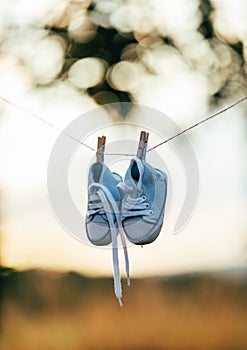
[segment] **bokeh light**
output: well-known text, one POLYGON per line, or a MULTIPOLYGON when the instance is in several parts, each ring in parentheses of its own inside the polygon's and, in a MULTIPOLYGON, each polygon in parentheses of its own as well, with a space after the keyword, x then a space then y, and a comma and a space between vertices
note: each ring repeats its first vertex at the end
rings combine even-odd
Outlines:
POLYGON ((68 27, 68 31, 70 38, 79 43, 81 43, 89 41, 96 35, 96 27, 92 21, 88 17, 84 11, 81 12, 83 13, 77 13, 75 17, 71 20, 68 27))
POLYGON ((171 66, 181 71, 199 74, 207 81, 206 99, 215 104, 220 97, 238 96, 240 92, 247 91, 246 66, 246 45, 247 27, 245 17, 247 10, 245 1, 219 0, 198 2, 197 0, 177 0, 172 2, 167 0, 128 1, 114 0, 90 1, 91 0, 64 1, 53 0, 31 5, 27 0, 19 0, 14 8, 2 3, 0 6, 1 14, 0 36, 2 36, 2 51, 5 55, 19 57, 19 64, 28 68, 32 74, 34 86, 55 83, 56 79, 68 80, 78 91, 85 90, 97 103, 104 104, 114 100, 140 102, 138 89, 143 83, 143 78, 152 80, 154 75, 163 75, 163 88, 169 90, 171 66), (89 64, 81 63, 84 58, 94 58, 95 67, 94 77, 90 77, 89 64), (80 77, 74 77, 79 72, 80 77), (49 49, 49 56, 45 54, 49 49), (80 66, 74 64, 78 61, 80 66))
POLYGON ((136 83, 139 78, 140 71, 139 73, 138 68, 139 67, 135 64, 131 62, 126 61, 122 61, 113 66, 109 74, 108 81, 112 87, 120 91, 127 91, 131 92, 136 89, 135 88, 136 83))
POLYGON ((106 68, 106 64, 104 61, 97 58, 86 58, 79 60, 75 63, 71 67, 68 74, 68 78, 70 83, 78 88, 82 89, 86 89, 90 87, 94 86, 98 84, 103 80, 105 73, 106 68))

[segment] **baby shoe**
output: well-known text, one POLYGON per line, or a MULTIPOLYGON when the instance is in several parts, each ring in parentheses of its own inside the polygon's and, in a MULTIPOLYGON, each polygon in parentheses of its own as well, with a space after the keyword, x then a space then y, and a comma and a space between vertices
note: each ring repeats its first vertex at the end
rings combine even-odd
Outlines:
POLYGON ((167 192, 167 177, 165 173, 153 167, 144 160, 146 159, 135 157, 137 158, 132 159, 129 167, 126 173, 123 186, 121 186, 124 193, 124 197, 122 201, 122 223, 126 236, 130 242, 139 245, 149 244, 157 238, 161 230, 163 222, 167 192))

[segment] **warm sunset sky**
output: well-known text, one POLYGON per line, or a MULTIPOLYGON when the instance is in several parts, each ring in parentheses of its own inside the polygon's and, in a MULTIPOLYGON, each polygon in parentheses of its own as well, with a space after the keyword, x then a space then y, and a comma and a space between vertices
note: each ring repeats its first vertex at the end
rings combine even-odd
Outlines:
MULTIPOLYGON (((153 244, 143 247, 130 247, 129 251, 132 275, 139 276, 144 275, 180 272, 202 269, 217 269, 242 266, 246 263, 247 226, 246 209, 246 177, 247 173, 246 150, 246 118, 243 107, 240 105, 218 118, 190 132, 189 136, 197 158, 200 172, 200 192, 196 209, 189 223, 179 235, 173 235, 173 229, 185 192, 183 171, 171 146, 160 147, 157 151, 160 156, 169 159, 168 165, 172 176, 172 203, 166 215, 165 224, 159 237, 153 244)), ((40 267, 69 270, 73 269, 89 275, 112 275, 111 254, 110 249, 101 249, 79 242, 64 231, 53 214, 48 201, 46 182, 48 160, 58 132, 32 117, 29 113, 19 110, 0 101, 1 120, 0 125, 0 157, 1 161, 0 180, 2 203, 2 261, 4 265, 20 268, 40 267)), ((20 105, 50 121, 61 129, 80 115, 95 107, 95 102, 88 97, 80 95, 70 83, 57 82, 55 87, 46 87, 39 90, 32 90, 32 78, 29 72, 20 66, 12 49, 11 54, 0 57, 0 96, 20 105)), ((149 84, 141 83, 137 97, 139 103, 154 107, 169 116, 183 128, 215 112, 207 108, 207 99, 206 92, 207 82, 202 74, 193 72, 184 67, 177 56, 171 54, 166 67, 166 85, 160 76, 149 80, 149 84)), ((75 155, 70 177, 71 193, 76 205, 85 213, 86 207, 86 179, 88 168, 93 156, 92 152, 80 147, 75 155), (73 169, 81 168, 83 174, 81 180, 73 169)), ((110 142, 122 137, 134 140, 138 137, 139 128, 125 127, 124 136, 121 127, 117 125, 93 133, 86 142, 95 147, 98 134, 105 133, 110 142)), ((18 1, 30 11, 22 13, 24 23, 37 15, 39 9, 27 1, 18 1)), ((7 13, 13 21, 17 21, 18 9, 11 8, 7 3, 0 5, 0 13, 2 17, 7 13)), ((121 159, 112 166, 124 174, 123 169, 127 167, 129 159, 121 159)), ((157 50, 153 58, 160 67, 164 52, 157 50)), ((158 135, 150 132, 150 147, 161 140, 158 135)), ((242 30, 244 23, 233 20, 235 30, 242 30)), ((233 1, 226 1, 224 6, 226 10, 233 6, 233 1)), ((175 11, 177 0, 171 6, 170 10, 175 11)), ((180 1, 180 5, 185 7, 186 1, 180 1)), ((51 2, 42 4, 49 8, 51 2)), ((158 5, 159 1, 152 1, 158 5)), ((109 116, 109 123, 113 122, 109 116)))

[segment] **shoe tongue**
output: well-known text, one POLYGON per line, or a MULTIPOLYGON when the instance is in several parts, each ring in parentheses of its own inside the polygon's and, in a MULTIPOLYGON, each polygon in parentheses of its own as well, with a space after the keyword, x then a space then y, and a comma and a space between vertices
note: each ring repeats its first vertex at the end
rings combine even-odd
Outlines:
POLYGON ((97 223, 95 222, 99 223, 103 222, 107 222, 108 220, 105 214, 96 214, 94 217, 94 222, 97 223))

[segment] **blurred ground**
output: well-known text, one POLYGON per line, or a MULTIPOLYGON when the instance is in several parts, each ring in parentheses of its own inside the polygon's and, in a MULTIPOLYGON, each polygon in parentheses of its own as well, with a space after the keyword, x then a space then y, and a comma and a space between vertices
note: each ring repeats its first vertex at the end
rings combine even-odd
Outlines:
POLYGON ((204 274, 182 275, 174 277, 152 278, 133 280, 130 289, 123 282, 124 296, 124 307, 120 308, 113 295, 112 279, 91 279, 73 272, 67 273, 47 272, 39 270, 34 270, 19 272, 7 269, 2 269, 2 301, 1 350, 44 350, 82 349, 89 350, 119 350, 125 349, 136 350, 183 350, 187 349, 194 350, 243 350, 247 348, 247 276, 246 271, 218 274, 204 274))

